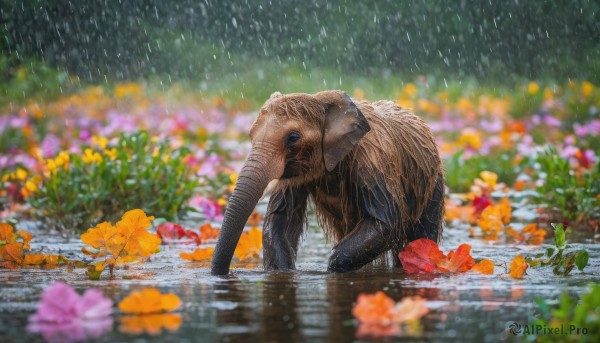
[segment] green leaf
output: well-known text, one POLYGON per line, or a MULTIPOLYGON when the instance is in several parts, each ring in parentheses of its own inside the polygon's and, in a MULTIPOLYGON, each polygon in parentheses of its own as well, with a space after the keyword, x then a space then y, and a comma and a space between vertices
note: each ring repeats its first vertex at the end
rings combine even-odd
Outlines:
POLYGON ((588 264, 589 256, 588 252, 585 250, 578 250, 576 254, 576 258, 575 263, 578 269, 578 270, 582 271, 587 265, 588 264))
POLYGON ((549 257, 550 257, 554 254, 555 250, 554 248, 550 247, 551 248, 547 248, 546 251, 546 256, 549 257))
POLYGON ((89 279, 92 280, 100 280, 100 277, 103 270, 97 271, 94 265, 89 265, 88 267, 87 274, 89 279))
POLYGON ((555 243, 556 247, 560 249, 564 247, 566 243, 564 226, 560 223, 559 223, 555 225, 555 243))

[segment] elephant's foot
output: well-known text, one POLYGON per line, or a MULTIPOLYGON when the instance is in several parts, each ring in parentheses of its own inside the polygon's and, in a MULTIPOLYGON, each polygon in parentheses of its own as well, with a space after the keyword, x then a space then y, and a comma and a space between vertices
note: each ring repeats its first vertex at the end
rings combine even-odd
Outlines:
POLYGON ((388 226, 377 220, 369 218, 360 222, 350 234, 343 239, 334 247, 333 252, 329 260, 328 271, 337 272, 341 273, 356 270, 376 259, 379 255, 388 250, 392 245, 392 241, 390 237, 391 230, 388 226))

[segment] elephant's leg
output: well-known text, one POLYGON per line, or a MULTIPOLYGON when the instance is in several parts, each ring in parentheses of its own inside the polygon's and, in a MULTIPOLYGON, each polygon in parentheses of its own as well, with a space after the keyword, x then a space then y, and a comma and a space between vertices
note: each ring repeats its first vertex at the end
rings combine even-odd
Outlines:
POLYGON ((386 224, 376 219, 370 218, 366 218, 360 222, 349 235, 345 237, 334 247, 333 252, 329 260, 328 270, 335 272, 346 272, 358 269, 377 258, 379 255, 391 248, 393 243, 390 239, 391 235, 391 228, 386 224))
POLYGON ((264 270, 279 270, 286 271, 295 269, 295 261, 300 237, 305 227, 306 215, 306 209, 308 193, 305 187, 293 188, 286 187, 282 188, 276 187, 271 196, 265 220, 263 235, 263 244, 264 270))
POLYGON ((408 235, 408 242, 421 238, 426 238, 438 242, 441 240, 444 216, 444 182, 442 177, 439 177, 434 190, 433 194, 420 218, 419 222, 415 227, 408 235))

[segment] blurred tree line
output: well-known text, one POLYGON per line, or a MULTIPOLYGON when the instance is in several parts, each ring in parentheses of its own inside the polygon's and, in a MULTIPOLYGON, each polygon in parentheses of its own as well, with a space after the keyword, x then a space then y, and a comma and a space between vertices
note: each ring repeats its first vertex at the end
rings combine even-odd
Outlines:
POLYGON ((83 80, 131 79, 155 74, 187 79, 247 66, 244 61, 267 62, 293 66, 331 68, 341 72, 367 74, 374 70, 406 75, 435 74, 451 77, 474 77, 479 80, 498 82, 509 74, 530 78, 583 78, 600 83, 600 3, 596 0, 474 0, 470 1, 408 0, 351 1, 347 0, 310 1, 294 0, 235 1, 203 0, 161 1, 157 0, 135 1, 0 0, 0 52, 3 60, 14 64, 32 56, 79 75, 83 80))

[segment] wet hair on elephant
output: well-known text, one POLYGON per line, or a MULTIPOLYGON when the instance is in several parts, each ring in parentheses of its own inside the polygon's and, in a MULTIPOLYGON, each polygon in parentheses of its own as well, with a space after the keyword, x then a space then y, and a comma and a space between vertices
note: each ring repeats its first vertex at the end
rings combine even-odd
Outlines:
POLYGON ((212 274, 227 275, 232 256, 247 219, 269 183, 273 180, 278 180, 272 192, 266 215, 263 233, 264 264, 265 270, 291 270, 295 268, 296 257, 302 234, 307 226, 306 210, 309 203, 313 203, 319 223, 327 236, 335 242, 328 266, 329 271, 344 272, 359 269, 388 251, 392 252, 397 262, 397 255, 410 241, 424 237, 437 241, 441 238, 444 206, 444 172, 434 138, 425 121, 390 101, 365 102, 353 100, 342 91, 326 91, 313 94, 286 94, 274 93, 261 109, 257 118, 250 130, 252 148, 242 169, 226 210, 222 228, 213 257, 212 274))

